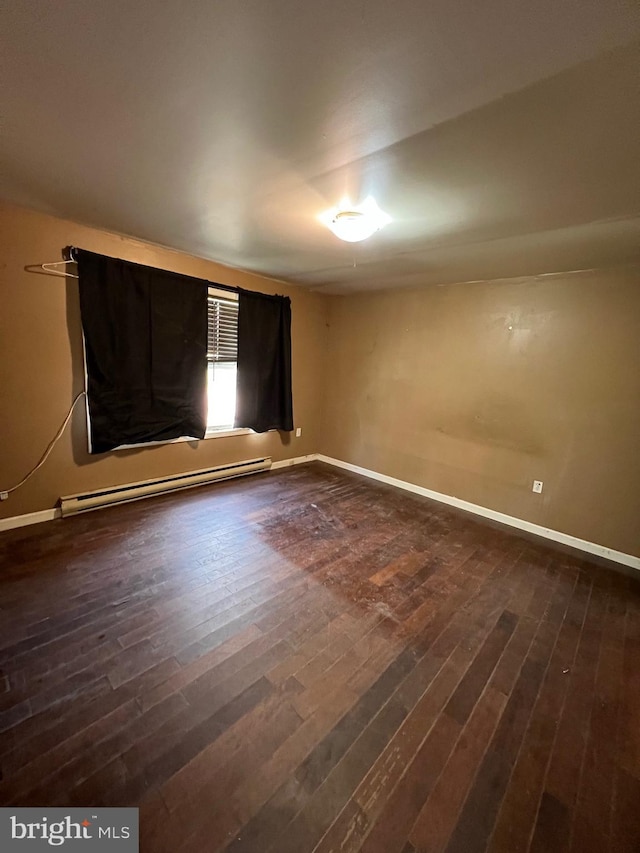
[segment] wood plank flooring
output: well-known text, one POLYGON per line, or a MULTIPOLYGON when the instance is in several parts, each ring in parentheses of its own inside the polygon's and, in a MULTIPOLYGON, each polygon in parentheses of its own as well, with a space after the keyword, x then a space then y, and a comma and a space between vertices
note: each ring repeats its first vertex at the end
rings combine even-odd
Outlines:
POLYGON ((1 534, 0 543, 0 805, 138 805, 141 813, 141 851, 227 851, 231 853, 478 853, 636 851, 640 848, 640 589, 638 580, 483 524, 444 506, 314 463, 1 534))

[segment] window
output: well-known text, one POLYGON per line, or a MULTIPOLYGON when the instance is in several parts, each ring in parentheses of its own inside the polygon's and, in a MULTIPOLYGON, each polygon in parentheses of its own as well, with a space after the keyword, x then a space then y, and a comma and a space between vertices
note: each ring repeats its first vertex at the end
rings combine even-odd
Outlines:
POLYGON ((207 351, 208 369, 208 405, 207 432, 234 429, 236 394, 237 355, 238 296, 230 292, 208 288, 208 347, 207 351))

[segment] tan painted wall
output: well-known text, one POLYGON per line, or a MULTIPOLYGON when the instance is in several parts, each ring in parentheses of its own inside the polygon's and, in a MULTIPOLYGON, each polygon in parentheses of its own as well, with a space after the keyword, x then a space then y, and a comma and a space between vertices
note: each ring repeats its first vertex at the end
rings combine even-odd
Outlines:
POLYGON ((277 460, 308 454, 319 449, 322 396, 322 356, 326 350, 326 297, 161 248, 0 203, 0 491, 11 487, 34 465, 61 424, 75 395, 83 388, 82 359, 77 283, 67 283, 64 279, 26 271, 24 267, 60 259, 62 247, 72 244, 89 250, 214 281, 270 293, 284 293, 292 298, 292 342, 294 411, 295 423, 303 429, 301 438, 292 437, 287 445, 277 433, 221 438, 92 456, 87 453, 86 420, 82 405, 77 406, 71 423, 44 466, 22 487, 0 504, 0 518, 53 508, 61 495, 267 455, 277 460))
POLYGON ((291 295, 293 311, 294 408, 296 424, 303 427, 303 436, 286 444, 274 433, 182 443, 91 457, 86 450, 86 423, 81 407, 42 470, 0 506, 0 518, 51 508, 61 495, 265 455, 280 460, 316 451, 640 557, 640 269, 441 287, 344 297, 326 297, 127 238, 0 203, 0 490, 12 486, 37 461, 83 384, 77 284, 24 269, 58 257, 67 244, 224 283, 291 295), (546 483, 541 497, 530 492, 534 477, 546 483))
POLYGON ((328 371, 331 379, 321 450, 327 455, 640 557, 640 269, 428 288, 421 290, 345 297, 331 300, 328 371), (542 496, 531 493, 533 479, 545 481, 542 496))

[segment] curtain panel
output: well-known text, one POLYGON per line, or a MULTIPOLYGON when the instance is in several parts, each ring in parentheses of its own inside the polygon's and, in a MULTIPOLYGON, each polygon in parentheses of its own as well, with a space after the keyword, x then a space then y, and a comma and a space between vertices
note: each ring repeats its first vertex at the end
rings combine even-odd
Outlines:
POLYGON ((257 432, 265 432, 271 429, 293 431, 293 416, 291 374, 291 306, 289 297, 268 295, 239 289, 237 381, 237 389, 235 427, 240 428, 250 428, 257 432))
POLYGON ((121 445, 174 439, 183 436, 203 438, 206 430, 207 302, 207 282, 174 273, 103 256, 77 249, 81 317, 85 346, 91 453, 103 453, 121 445))

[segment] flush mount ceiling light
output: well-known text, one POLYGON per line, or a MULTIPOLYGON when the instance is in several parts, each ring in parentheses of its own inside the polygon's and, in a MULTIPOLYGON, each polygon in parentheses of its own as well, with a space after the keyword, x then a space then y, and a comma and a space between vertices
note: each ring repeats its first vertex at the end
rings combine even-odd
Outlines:
POLYGON ((352 205, 348 198, 343 198, 339 206, 326 211, 319 216, 319 220, 331 230, 339 239, 349 242, 358 242, 367 238, 390 222, 392 218, 378 208, 374 199, 370 195, 361 205, 352 205))

